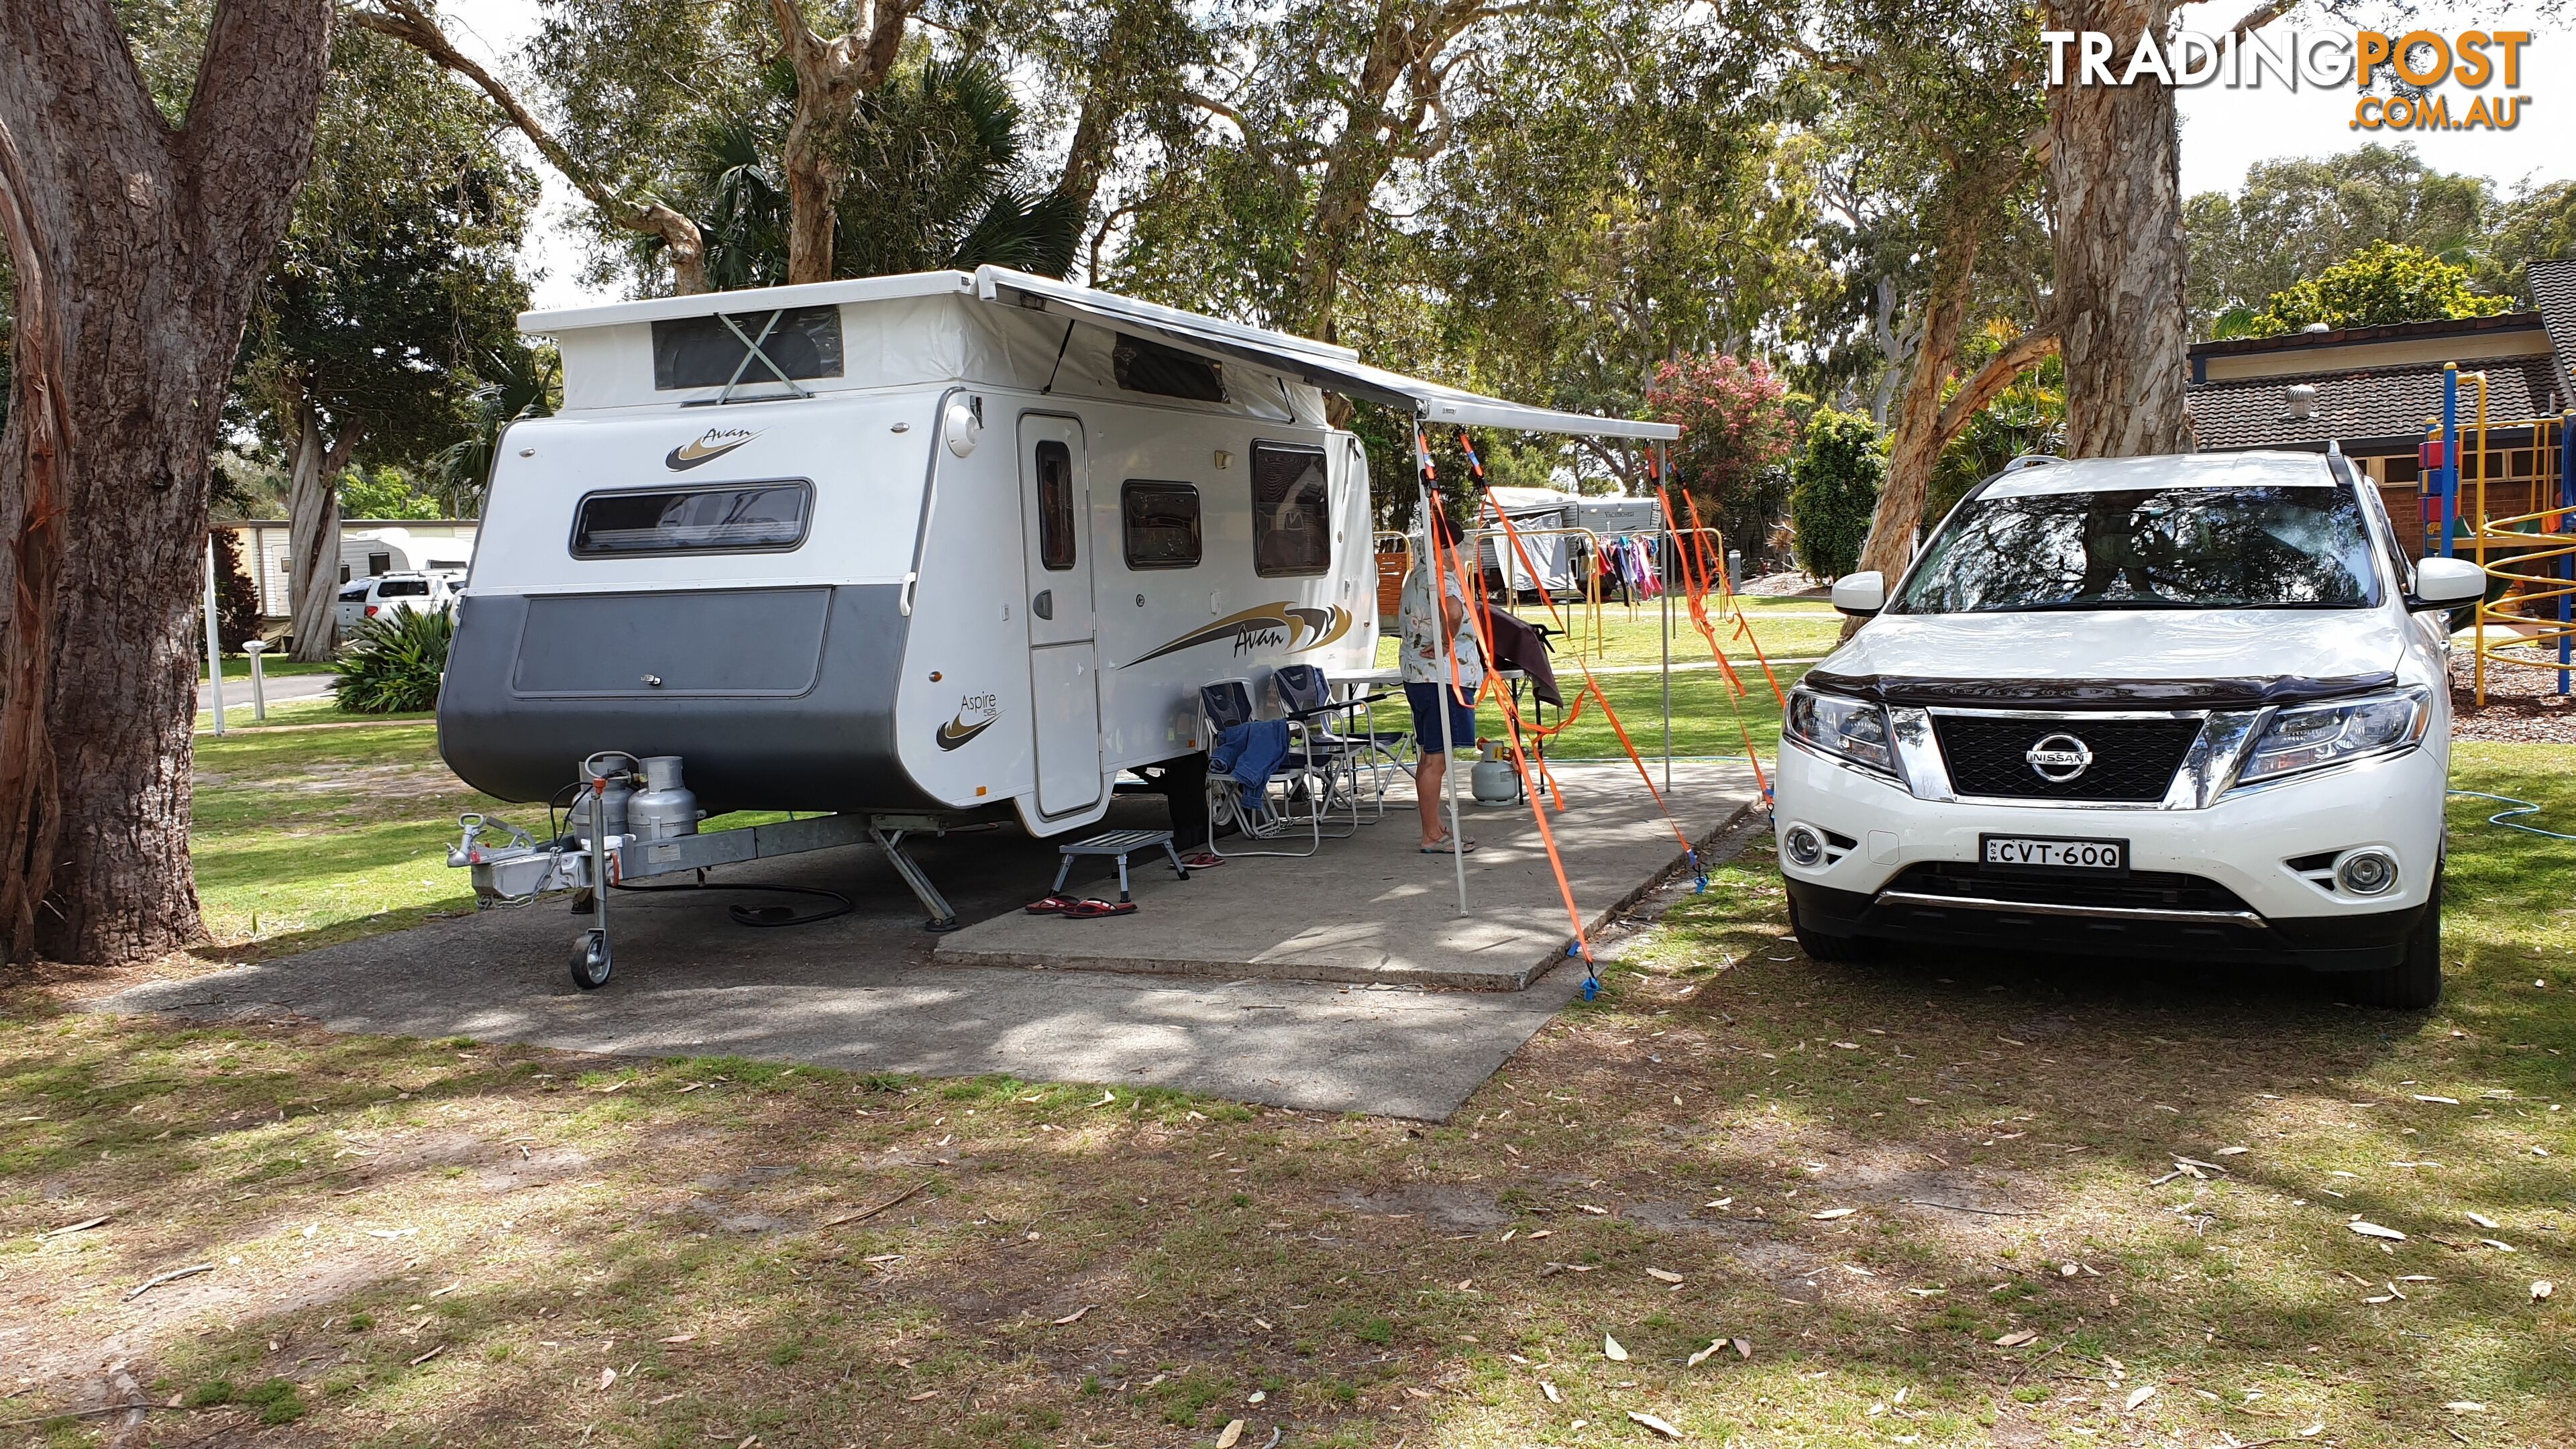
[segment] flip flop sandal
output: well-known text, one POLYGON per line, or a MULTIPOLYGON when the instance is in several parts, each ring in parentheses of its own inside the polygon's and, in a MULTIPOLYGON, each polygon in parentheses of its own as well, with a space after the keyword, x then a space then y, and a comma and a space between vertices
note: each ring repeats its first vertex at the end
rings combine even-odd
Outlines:
POLYGON ((1226 863, 1226 858, 1209 851, 1202 851, 1181 856, 1181 864, 1192 871, 1216 868, 1226 863))
MULTIPOLYGON (((1453 853, 1448 841, 1444 841, 1438 844, 1422 846, 1421 853, 1428 855, 1449 855, 1453 853)), ((1467 842, 1454 853, 1463 854, 1473 854, 1479 848, 1475 842, 1467 842)))
POLYGON ((1079 901, 1064 908, 1061 913, 1065 919, 1091 919, 1136 913, 1137 907, 1134 902, 1113 902, 1096 897, 1079 901))
POLYGON ((1080 898, 1060 895, 1051 895, 1024 906, 1024 914, 1061 914, 1080 902, 1080 898))

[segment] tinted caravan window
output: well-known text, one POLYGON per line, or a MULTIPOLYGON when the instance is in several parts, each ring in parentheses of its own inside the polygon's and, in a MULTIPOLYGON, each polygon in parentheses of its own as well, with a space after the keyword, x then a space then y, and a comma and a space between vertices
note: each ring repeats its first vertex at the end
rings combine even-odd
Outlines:
POLYGON ((1050 440, 1037 443, 1033 457, 1037 480, 1041 566, 1049 572, 1073 569, 1077 561, 1077 538, 1071 458, 1067 444, 1050 440))
POLYGON ((835 305, 732 314, 729 319, 742 336, 727 328, 724 320, 713 316, 663 320, 652 322, 655 386, 659 390, 721 387, 737 378, 746 385, 779 381, 768 365, 750 356, 744 338, 760 341, 762 353, 792 380, 843 377, 843 352, 840 311, 835 305))
POLYGON ((377 591, 378 598, 413 597, 427 597, 431 591, 429 581, 425 579, 389 579, 378 582, 377 591))
POLYGON ((1116 384, 1125 390, 1205 402, 1226 402, 1227 394, 1220 364, 1151 340, 1121 333, 1111 353, 1116 384))
POLYGON ((596 558, 695 553, 782 551, 800 546, 806 534, 812 489, 804 480, 677 489, 671 488, 589 494, 577 506, 571 550, 576 557, 596 558))
POLYGON ((1255 571, 1264 577, 1318 575, 1328 572, 1331 564, 1330 507, 1324 452, 1256 443, 1252 453, 1255 571))
POLYGON ((1126 565, 1133 570, 1195 567, 1201 560, 1201 503, 1196 487, 1183 483, 1129 480, 1122 487, 1121 505, 1126 565))

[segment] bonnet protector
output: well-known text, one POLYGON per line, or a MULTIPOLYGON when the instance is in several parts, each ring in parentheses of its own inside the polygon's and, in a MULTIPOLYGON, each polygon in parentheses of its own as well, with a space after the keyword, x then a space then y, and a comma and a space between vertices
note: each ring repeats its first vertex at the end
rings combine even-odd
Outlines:
POLYGON ((2180 680, 1982 679, 1846 674, 1815 668, 1803 681, 1821 690, 1890 705, 2007 708, 2120 709, 2126 708, 2231 709, 2300 704, 2386 690, 2397 683, 2393 672, 2323 678, 2298 676, 2180 680))

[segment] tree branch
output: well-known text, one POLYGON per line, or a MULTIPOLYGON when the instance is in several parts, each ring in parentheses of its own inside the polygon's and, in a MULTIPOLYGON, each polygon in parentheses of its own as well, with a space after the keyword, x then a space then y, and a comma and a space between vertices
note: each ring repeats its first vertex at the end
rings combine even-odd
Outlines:
POLYGON ((1943 447, 1958 436, 1972 418, 2025 371, 2059 349, 2059 331, 2054 319, 2045 319, 2013 339, 1962 385, 1943 407, 1935 423, 1935 448, 1943 447))
POLYGON ((657 199, 627 199, 576 157, 498 78, 454 46, 435 19, 414 0, 373 0, 382 10, 357 9, 348 13, 352 24, 413 46, 442 67, 472 83, 494 103, 542 156, 616 226, 664 240, 677 292, 690 295, 707 291, 703 238, 696 223, 657 199))
POLYGON ((2262 0, 2229 28, 2228 34, 2240 41, 2255 31, 2280 18, 2296 7, 2300 0, 2262 0))

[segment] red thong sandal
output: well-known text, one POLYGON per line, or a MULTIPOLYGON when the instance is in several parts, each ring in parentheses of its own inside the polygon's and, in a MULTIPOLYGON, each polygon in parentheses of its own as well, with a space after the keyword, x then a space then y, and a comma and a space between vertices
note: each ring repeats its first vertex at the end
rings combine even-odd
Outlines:
POLYGON ((1060 912, 1065 919, 1092 919, 1136 913, 1137 907, 1134 902, 1113 902, 1098 898, 1088 898, 1067 906, 1060 912))
POLYGON ((1030 914, 1062 914, 1072 907, 1080 903, 1079 898, 1061 895, 1050 895, 1024 907, 1024 912, 1030 914))

